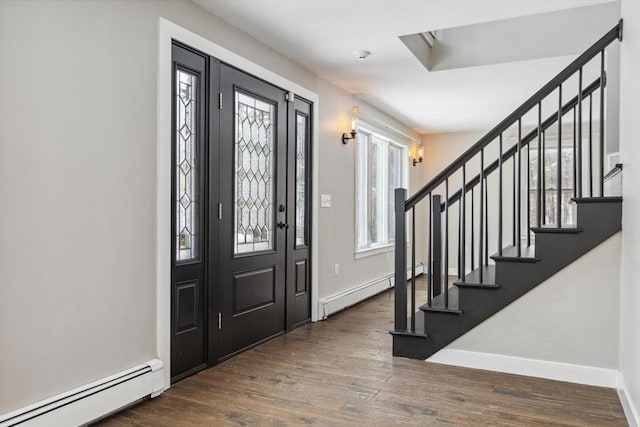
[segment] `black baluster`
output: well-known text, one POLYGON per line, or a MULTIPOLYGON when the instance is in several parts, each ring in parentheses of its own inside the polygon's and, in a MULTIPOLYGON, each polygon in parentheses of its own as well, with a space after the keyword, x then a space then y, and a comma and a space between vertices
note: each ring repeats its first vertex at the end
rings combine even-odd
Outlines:
POLYGON ((546 134, 543 130, 542 135, 542 148, 541 152, 542 156, 541 163, 541 170, 542 172, 540 182, 540 186, 542 190, 541 203, 541 207, 542 225, 547 224, 546 209, 546 134))
POLYGON ((464 284, 466 273, 465 267, 466 247, 465 243, 466 237, 466 207, 465 203, 466 199, 466 163, 463 163, 462 168, 462 189, 460 205, 461 207, 461 217, 460 221, 461 225, 460 260, 461 280, 464 284))
POLYGON ((526 217, 527 219, 526 223, 527 241, 527 246, 531 246, 531 221, 530 214, 531 208, 530 185, 531 166, 530 161, 530 143, 528 143, 526 151, 527 157, 526 159, 527 165, 526 169, 527 183, 526 199, 527 203, 526 217))
POLYGON ((517 256, 520 257, 521 255, 521 242, 520 242, 521 224, 521 162, 522 126, 522 121, 521 117, 518 121, 518 131, 517 154, 517 185, 516 189, 517 201, 517 223, 516 229, 518 234, 517 237, 517 256))
POLYGON ((562 84, 560 84, 559 89, 558 114, 558 126, 557 169, 557 203, 556 221, 558 229, 562 227, 562 157, 562 84))
POLYGON ((577 137, 576 133, 577 131, 576 126, 576 122, 577 114, 575 106, 573 109, 573 198, 577 197, 577 137))
POLYGON ((538 145, 537 150, 538 154, 537 169, 537 190, 536 194, 537 200, 536 206, 537 212, 537 227, 542 227, 542 189, 544 185, 541 179, 542 177, 542 159, 543 155, 542 148, 542 112, 541 101, 538 104, 538 125, 537 129, 538 145))
POLYGON ((461 245, 461 237, 462 215, 462 210, 461 208, 462 206, 459 200, 458 205, 458 240, 457 245, 458 243, 457 260, 458 280, 462 280, 463 274, 462 276, 461 267, 461 255, 460 251, 461 245))
POLYGON ((498 255, 502 257, 503 237, 503 153, 503 137, 502 132, 499 137, 499 154, 498 158, 499 168, 499 195, 498 218, 498 255))
POLYGON ((580 66, 579 73, 579 81, 578 104, 578 130, 577 139, 578 143, 577 147, 578 149, 577 154, 578 158, 577 163, 577 184, 578 188, 577 191, 578 197, 582 197, 582 133, 582 104, 583 100, 582 95, 582 88, 583 70, 580 66))
MULTIPOLYGON (((589 167, 589 191, 590 197, 593 197, 593 103, 592 94, 589 94, 589 145, 588 149, 589 167)), ((600 83, 602 86, 602 79, 600 83)))
POLYGON ((427 296, 427 303, 431 306, 432 294, 433 283, 432 268, 432 253, 433 239, 432 216, 432 196, 429 192, 429 221, 428 228, 429 232, 428 251, 428 259, 427 261, 428 265, 427 296))
POLYGON ((415 292, 416 288, 415 279, 416 281, 415 263, 416 265, 415 258, 415 206, 411 209, 412 215, 412 240, 411 249, 412 253, 411 262, 411 312, 410 316, 411 322, 411 331, 415 333, 415 320, 416 298, 415 292))
POLYGON ((471 227, 471 237, 470 252, 471 270, 473 271, 475 268, 475 259, 474 228, 475 213, 474 208, 474 187, 472 187, 471 190, 471 223, 470 221, 471 227))
POLYGON ((444 281, 444 307, 448 309, 448 286, 449 264, 449 213, 448 215, 449 203, 448 199, 449 197, 449 182, 447 177, 445 180, 445 238, 444 261, 444 275, 443 273, 444 281))
POLYGON ((485 221, 484 227, 485 231, 484 250, 484 262, 485 266, 488 265, 488 248, 489 234, 488 223, 489 225, 488 219, 489 215, 488 210, 489 210, 488 203, 488 186, 487 175, 484 179, 485 183, 484 190, 485 200, 484 205, 485 203, 485 213, 484 217, 485 221))
POLYGON ((604 114, 605 106, 605 87, 606 83, 605 66, 605 52, 603 48, 601 52, 601 70, 600 79, 601 83, 600 90, 600 119, 599 127, 600 131, 599 140, 599 161, 600 197, 604 197, 604 162, 605 150, 604 152, 605 130, 604 114))
POLYGON ((479 201, 480 205, 479 210, 479 246, 478 250, 479 256, 478 260, 479 270, 479 274, 480 284, 483 280, 483 270, 482 266, 483 260, 483 240, 484 234, 483 230, 484 200, 484 150, 482 147, 480 150, 480 171, 479 182, 480 186, 479 201))
POLYGON ((512 243, 515 248, 516 245, 516 225, 517 227, 516 220, 517 222, 516 215, 516 182, 517 160, 517 156, 513 155, 513 176, 512 197, 513 195, 512 204, 512 243))

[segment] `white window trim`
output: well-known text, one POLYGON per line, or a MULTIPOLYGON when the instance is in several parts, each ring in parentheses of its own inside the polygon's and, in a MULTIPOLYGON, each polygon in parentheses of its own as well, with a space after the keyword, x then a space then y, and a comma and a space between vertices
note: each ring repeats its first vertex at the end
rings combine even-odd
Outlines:
MULTIPOLYGON (((358 132, 362 132, 372 136, 384 142, 382 160, 382 170, 388 171, 388 147, 391 145, 401 149, 402 169, 401 184, 402 188, 408 188, 409 178, 409 141, 402 141, 395 137, 391 137, 388 133, 378 127, 367 122, 360 121, 358 128, 358 132)), ((362 248, 358 247, 358 238, 361 228, 359 222, 359 218, 363 215, 358 215, 360 209, 358 205, 358 198, 354 197, 356 215, 354 219, 355 230, 354 249, 354 258, 359 259, 393 251, 395 244, 388 242, 388 223, 386 213, 384 216, 381 227, 384 243, 362 248)), ((356 147, 356 153, 354 165, 355 169, 355 178, 354 183, 356 196, 358 193, 358 188, 360 184, 358 171, 359 169, 358 162, 359 156, 356 147)), ((387 206, 389 202, 387 192, 383 191, 381 195, 382 199, 380 206, 387 206)), ((383 183, 382 188, 386 188, 388 177, 386 174, 383 178, 383 183)), ((363 216, 367 217, 367 212, 364 212, 363 216)))

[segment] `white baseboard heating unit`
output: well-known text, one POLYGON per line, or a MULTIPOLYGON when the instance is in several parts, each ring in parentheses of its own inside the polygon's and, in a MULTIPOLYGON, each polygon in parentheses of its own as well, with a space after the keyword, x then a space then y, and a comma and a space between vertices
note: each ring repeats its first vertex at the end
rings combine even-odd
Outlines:
MULTIPOLYGON (((394 287, 394 272, 376 279, 356 286, 346 290, 321 299, 319 302, 319 309, 320 319, 324 320, 330 315, 347 308, 388 289, 394 287)), ((416 275, 420 275, 424 273, 424 267, 423 263, 418 263, 415 268, 416 270, 416 275)), ((411 269, 407 268, 407 281, 411 276, 411 269)))
POLYGON ((49 427, 60 426, 76 426, 83 425, 111 413, 145 397, 154 397, 160 394, 164 389, 163 363, 156 358, 145 363, 113 375, 28 406, 0 416, 0 427, 8 427, 13 426, 28 427, 45 426, 49 427))

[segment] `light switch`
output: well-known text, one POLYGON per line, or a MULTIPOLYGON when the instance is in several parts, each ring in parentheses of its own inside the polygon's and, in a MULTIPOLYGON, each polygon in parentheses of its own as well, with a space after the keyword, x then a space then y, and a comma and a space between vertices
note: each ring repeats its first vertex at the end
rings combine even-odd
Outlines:
POLYGON ((331 206, 331 195, 327 194, 321 194, 321 207, 324 208, 330 208, 331 206))

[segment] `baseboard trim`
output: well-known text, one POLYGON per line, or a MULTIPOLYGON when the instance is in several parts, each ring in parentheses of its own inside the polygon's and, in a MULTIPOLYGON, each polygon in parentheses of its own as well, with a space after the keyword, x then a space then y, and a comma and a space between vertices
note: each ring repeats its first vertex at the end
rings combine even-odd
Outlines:
POLYGON ((444 348, 426 360, 431 362, 473 368, 542 378, 612 388, 618 388, 619 380, 619 370, 579 365, 511 356, 444 348))
POLYGON ((630 397, 630 395, 624 379, 621 374, 619 374, 618 395, 626 417, 629 425, 629 427, 640 427, 640 412, 630 397))
MULTIPOLYGON (((324 320, 329 316, 356 304, 393 287, 394 285, 394 273, 392 273, 378 278, 358 285, 341 292, 332 295, 319 300, 319 309, 320 319, 324 320)), ((422 263, 418 263, 415 267, 416 271, 416 275, 420 275, 424 273, 424 267, 422 263)), ((407 280, 409 280, 411 274, 410 267, 407 270, 407 280)))
POLYGON ((18 426, 22 427, 51 426, 66 426, 83 425, 107 415, 143 398, 157 396, 165 389, 163 367, 162 361, 154 359, 145 363, 66 392, 0 416, 0 427, 18 426))

